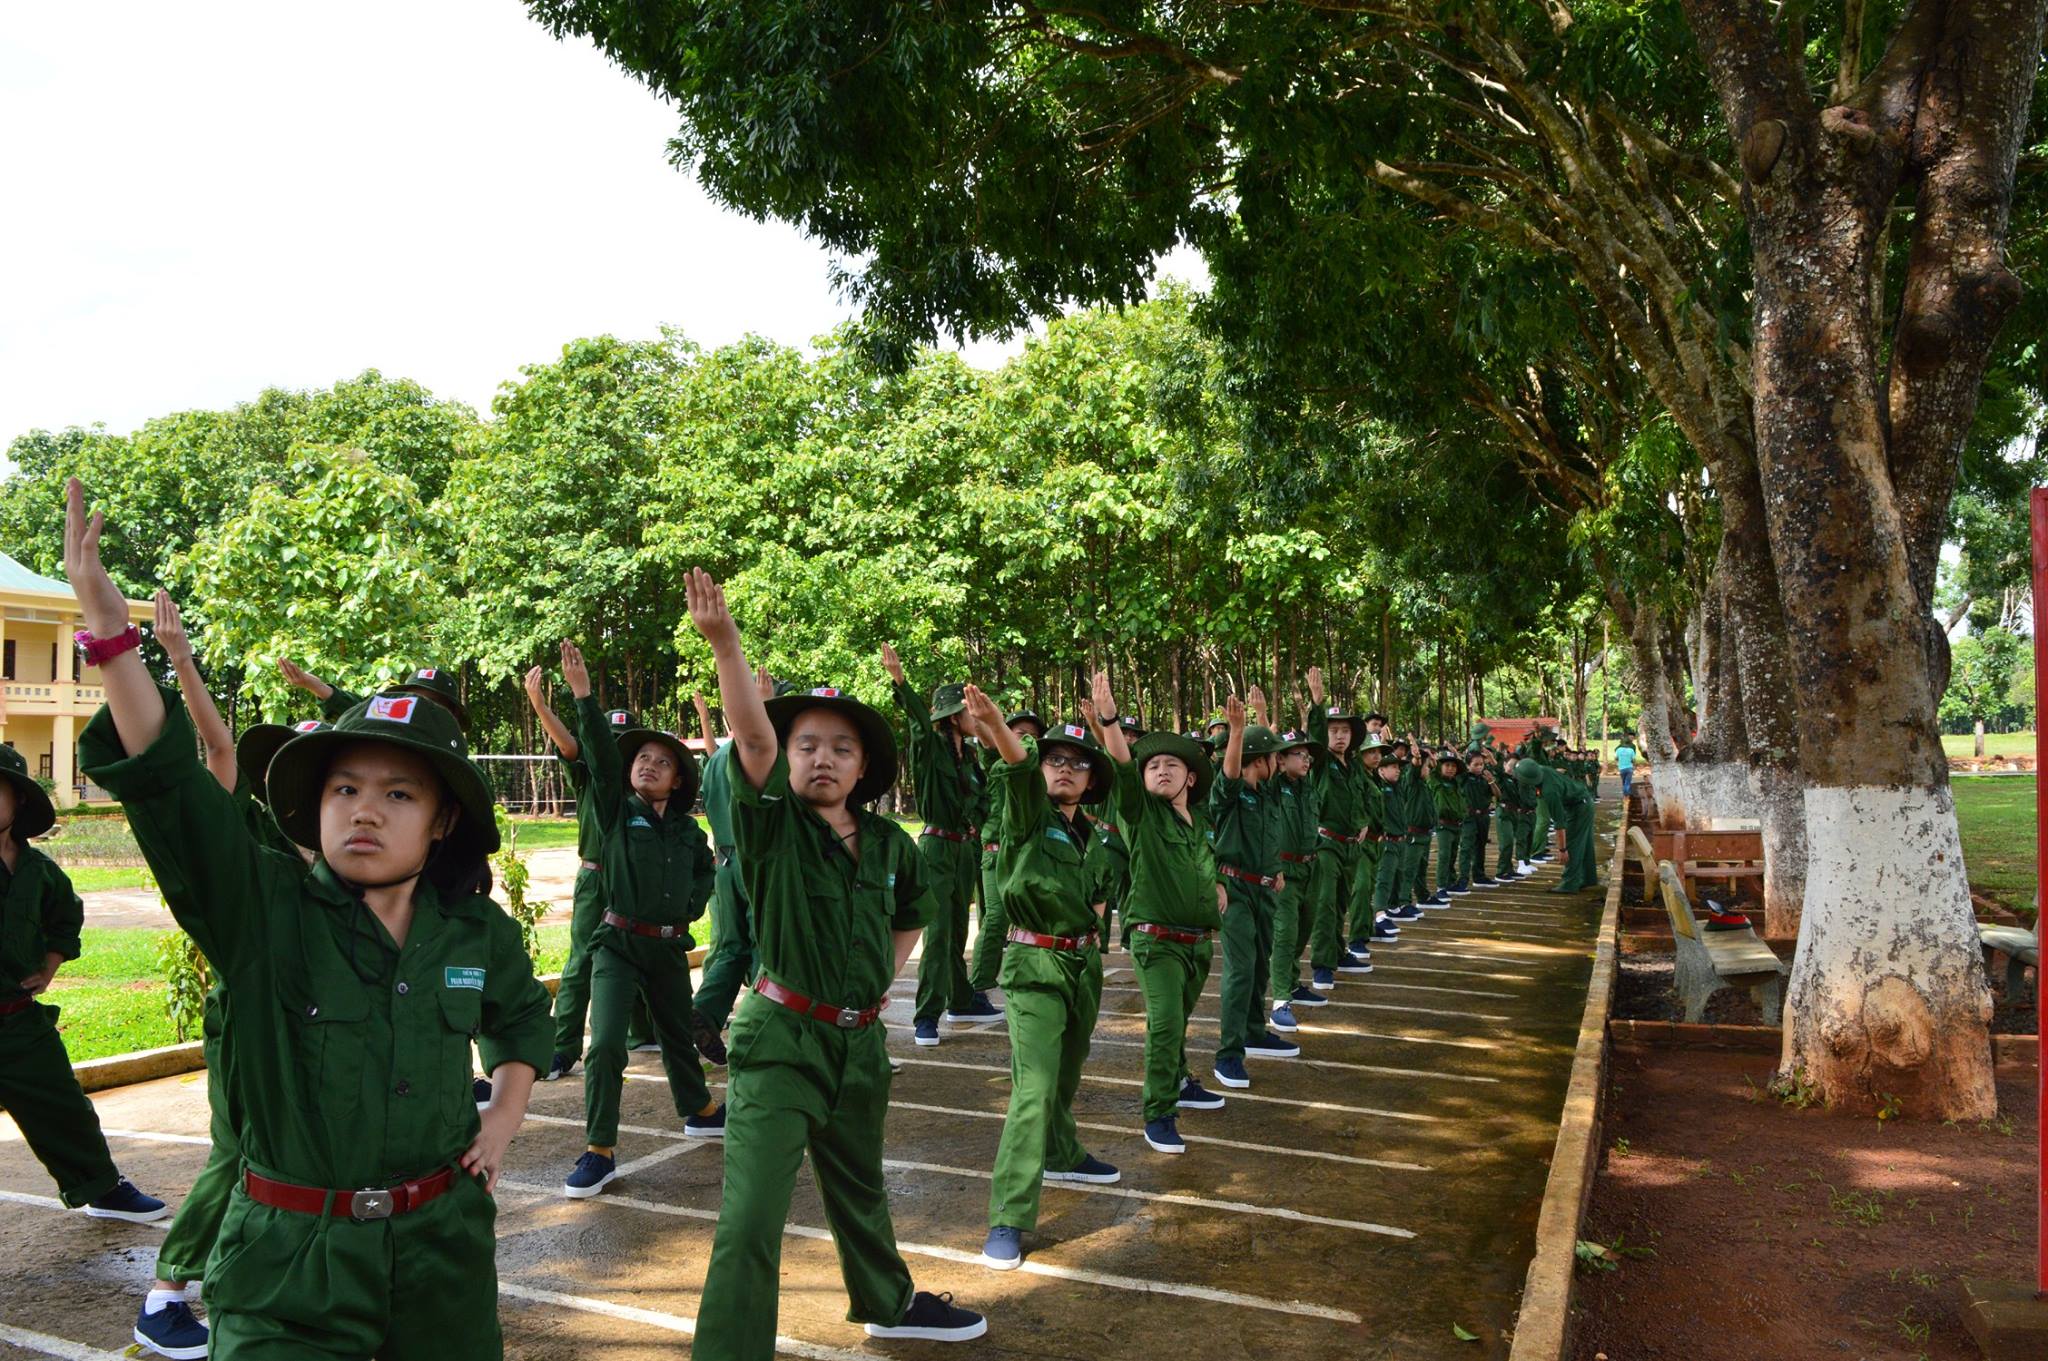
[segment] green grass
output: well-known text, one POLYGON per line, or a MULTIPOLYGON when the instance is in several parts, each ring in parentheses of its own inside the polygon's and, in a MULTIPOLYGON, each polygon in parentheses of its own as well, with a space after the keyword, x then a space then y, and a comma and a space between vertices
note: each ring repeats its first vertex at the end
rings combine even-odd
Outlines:
MULTIPOLYGON (((2035 750, 2035 734, 2031 731, 2011 733, 1987 733, 1985 739, 1985 752, 1987 757, 2033 755, 2035 750)), ((1942 739, 1944 751, 1947 756, 1968 758, 1974 756, 1974 735, 1969 733, 1957 734, 1943 734, 1942 739)))
POLYGON ((522 853, 536 850, 575 846, 577 839, 577 825, 574 819, 541 817, 513 817, 512 821, 522 853))
POLYGON ((2025 921, 2034 918, 2033 899, 2037 883, 2034 779, 2015 777, 1971 777, 1952 781, 1964 859, 1972 889, 1998 900, 2025 921))
POLYGON ((65 871, 75 891, 81 894, 114 890, 149 889, 154 887, 153 877, 145 866, 83 864, 65 867, 65 871))

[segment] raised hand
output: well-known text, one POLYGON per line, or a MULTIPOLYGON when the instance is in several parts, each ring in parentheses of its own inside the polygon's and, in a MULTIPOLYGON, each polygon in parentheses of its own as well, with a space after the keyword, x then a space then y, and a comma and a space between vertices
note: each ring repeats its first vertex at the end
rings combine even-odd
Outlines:
POLYGON ((904 671, 898 655, 892 644, 883 643, 880 654, 883 667, 895 683, 900 685, 906 683, 904 671))
POLYGON ((1097 669, 1093 675, 1091 682, 1091 696, 1094 708, 1102 724, 1107 725, 1115 723, 1119 710, 1111 692, 1110 683, 1106 670, 1097 669))
POLYGON ((313 695, 316 699, 325 700, 334 693, 334 688, 323 680, 302 668, 288 658, 280 658, 278 662, 279 670, 290 684, 313 695))
POLYGON ((524 690, 532 706, 537 710, 545 706, 544 681, 544 669, 536 664, 526 672, 523 679, 524 690))
POLYGON ((153 628, 154 636, 174 666, 181 666, 193 660, 193 650, 183 624, 181 611, 165 590, 159 588, 154 595, 155 617, 153 628))
POLYGON ((1267 724, 1267 702, 1262 686, 1254 685, 1250 690, 1246 698, 1246 705, 1253 722, 1263 725, 1267 724))
POLYGON ((757 693, 764 702, 773 697, 774 687, 774 681, 767 667, 763 665, 755 668, 755 684, 757 693))
POLYGON ((740 646, 738 628, 729 611, 721 585, 701 568, 691 568, 685 579, 687 603, 693 626, 712 648, 715 654, 727 648, 737 653, 740 646))
POLYGON ((586 660, 577 645, 567 639, 560 644, 561 665, 565 681, 569 686, 574 697, 579 700, 589 697, 593 693, 586 660))
POLYGON ((1319 666, 1311 665, 1306 672, 1306 684, 1311 701, 1319 706, 1324 703, 1326 691, 1324 687, 1323 676, 1319 666))
POLYGON ((980 736, 986 741, 995 728, 1003 727, 1001 710, 988 695, 977 686, 970 683, 964 689, 965 714, 980 736))
POLYGON ((122 633, 128 625, 127 601, 102 564, 100 545, 104 522, 103 511, 86 514, 82 484, 76 477, 68 479, 64 552, 65 571, 87 628, 95 637, 111 638, 122 633))
POLYGON ((1233 693, 1227 697, 1225 707, 1225 718, 1233 734, 1240 734, 1246 725, 1247 712, 1245 702, 1233 693))

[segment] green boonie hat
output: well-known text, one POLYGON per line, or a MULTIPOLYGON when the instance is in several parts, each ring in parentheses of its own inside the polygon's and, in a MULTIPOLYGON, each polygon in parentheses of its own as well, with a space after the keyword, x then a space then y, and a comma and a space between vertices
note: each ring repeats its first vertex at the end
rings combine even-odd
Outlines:
POLYGON ((1290 729, 1277 734, 1277 750, 1280 754, 1299 748, 1309 751, 1313 767, 1319 767, 1332 757, 1328 747, 1310 737, 1306 731, 1290 729))
POLYGON ((1186 739, 1195 743, 1213 758, 1216 743, 1206 735, 1206 731, 1202 729, 1192 729, 1181 735, 1186 739))
POLYGON ((246 729, 236 743, 235 753, 237 765, 242 778, 249 786, 256 801, 267 806, 266 777, 270 763, 282 746, 297 735, 325 730, 333 726, 323 720, 309 719, 294 725, 258 723, 246 729))
POLYGON ((1116 719, 1117 724, 1130 740, 1135 741, 1143 737, 1147 732, 1137 716, 1132 714, 1122 714, 1116 719))
POLYGON ((1434 759, 1439 764, 1447 762, 1457 765, 1461 770, 1466 767, 1466 763, 1462 755, 1454 749, 1446 747, 1437 752, 1434 759))
POLYGON ((1514 772, 1515 777, 1518 781, 1527 782, 1540 782, 1541 774, 1544 768, 1539 762, 1526 757, 1517 762, 1514 772))
POLYGON ((320 799, 328 764, 335 750, 354 742, 381 742, 422 754, 447 784, 461 813, 439 850, 453 865, 466 867, 500 848, 492 795, 483 773, 468 758, 463 731, 453 712, 416 694, 387 692, 360 701, 330 727, 295 735, 279 748, 269 764, 265 779, 271 812, 280 829, 296 844, 318 852, 320 799))
POLYGON ((1024 708, 1007 715, 1004 720, 1004 726, 1012 728, 1023 722, 1028 722, 1037 724, 1042 734, 1047 728, 1044 719, 1036 712, 1028 708, 1024 708))
POLYGON ((1281 750, 1280 738, 1270 727, 1254 724, 1246 728, 1243 740, 1242 756, 1246 759, 1275 754, 1281 750))
POLYGON ((643 726, 640 718, 635 711, 628 709, 615 709, 606 712, 607 727, 617 736, 621 736, 628 731, 638 729, 643 726))
POLYGON ((878 711, 834 687, 819 687, 803 692, 775 696, 763 705, 781 743, 785 744, 794 721, 804 711, 815 708, 827 708, 845 716, 861 734, 868 772, 854 784, 848 800, 849 805, 869 803, 894 784, 897 776, 897 745, 893 729, 878 711))
POLYGON ((1371 753, 1378 753, 1384 758, 1392 745, 1376 735, 1368 735, 1359 749, 1360 754, 1371 753))
POLYGON ((25 757, 11 746, 0 746, 0 776, 16 789, 17 803, 11 832, 17 845, 22 845, 32 838, 47 832, 55 823, 55 810, 48 794, 29 773, 25 757))
POLYGON ((946 683, 935 688, 930 699, 930 718, 935 722, 962 712, 965 708, 965 683, 946 683))
POLYGON ((667 731, 635 726, 618 733, 617 741, 627 780, 630 786, 630 768, 637 752, 648 743, 658 744, 670 752, 677 761, 680 783, 671 798, 686 807, 694 804, 700 781, 700 775, 695 755, 680 739, 667 731))
POLYGON ((1071 746, 1093 757, 1087 788, 1081 801, 1085 804, 1098 804, 1107 797, 1112 777, 1112 768, 1108 754, 1085 725, 1078 723, 1064 723, 1046 731, 1036 742, 1041 753, 1048 747, 1058 745, 1071 746))
POLYGON ((466 733, 468 726, 468 713, 460 699, 456 673, 443 668, 429 666, 415 669, 404 678, 386 687, 386 692, 413 694, 432 699, 446 707, 455 717, 466 733))
POLYGON ((1491 737, 1492 731, 1488 725, 1482 722, 1476 722, 1471 725, 1468 735, 1469 739, 1476 742, 1491 737))
POLYGON ((771 680, 770 698, 796 693, 802 688, 796 682, 785 680, 771 680))
POLYGON ((1208 755, 1201 744, 1169 731, 1162 730, 1146 734, 1132 749, 1132 762, 1141 778, 1147 761, 1156 756, 1169 755, 1181 760, 1194 772, 1195 781, 1189 796, 1191 806, 1204 798, 1213 782, 1214 772, 1208 755))
POLYGON ((1210 732, 1220 727, 1227 730, 1229 726, 1229 720, 1221 715, 1213 715, 1204 725, 1204 732, 1210 732))

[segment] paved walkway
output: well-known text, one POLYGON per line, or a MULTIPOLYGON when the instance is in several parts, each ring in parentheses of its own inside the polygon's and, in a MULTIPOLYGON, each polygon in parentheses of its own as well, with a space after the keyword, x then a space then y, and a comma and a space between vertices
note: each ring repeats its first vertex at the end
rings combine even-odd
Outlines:
MULTIPOLYGON (((1008 1049, 1002 1024, 948 1027, 936 1050, 910 1044, 910 977, 898 981, 887 1017, 899 1071, 885 1150, 896 1233, 921 1288, 948 1291, 991 1317, 990 1337, 968 1348, 871 1342, 850 1324, 816 1188, 802 1175, 786 1232, 780 1322, 784 1354, 812 1358, 955 1356, 1254 1358, 1262 1361, 1505 1356, 1590 970, 1599 894, 1547 895, 1555 864, 1531 881, 1458 899, 1375 952, 1376 973, 1342 980, 1328 1007, 1300 1012, 1302 1059, 1253 1063, 1251 1090, 1231 1093, 1225 1111, 1184 1115, 1187 1155, 1162 1157, 1144 1146, 1137 1106, 1144 1023, 1127 953, 1110 953, 1101 1019, 1076 1111, 1091 1151, 1125 1170, 1120 1186, 1049 1186, 1023 1271, 998 1274, 977 1265, 1007 1091, 1008 1049)), ((568 1202, 557 1188, 582 1147, 580 1081, 542 1085, 500 1187, 500 1267, 508 1356, 528 1361, 671 1356, 693 1326, 720 1196, 719 1146, 683 1139, 653 1055, 637 1055, 625 1095, 620 1180, 595 1201, 568 1202)), ((0 1253, 13 1265, 0 1281, 0 1356, 102 1356, 123 1346, 152 1266, 155 1230, 102 1223, 59 1211, 49 1183, 8 1124, 0 1121, 0 1253)), ((175 1199, 203 1164, 207 1123, 203 1075, 103 1093, 97 1102, 123 1169, 146 1188, 175 1199)), ((1191 1029, 1191 1059, 1206 1072, 1217 1024, 1215 977, 1191 1029)))

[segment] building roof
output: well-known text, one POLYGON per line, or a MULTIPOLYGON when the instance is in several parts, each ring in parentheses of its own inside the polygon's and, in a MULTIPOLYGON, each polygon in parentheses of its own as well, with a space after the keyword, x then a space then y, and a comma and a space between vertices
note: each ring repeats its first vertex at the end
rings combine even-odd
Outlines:
POLYGON ((0 552, 0 590, 59 596, 67 600, 72 598, 71 588, 65 581, 34 572, 4 552, 0 552))

